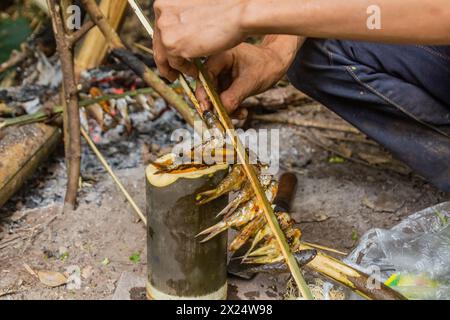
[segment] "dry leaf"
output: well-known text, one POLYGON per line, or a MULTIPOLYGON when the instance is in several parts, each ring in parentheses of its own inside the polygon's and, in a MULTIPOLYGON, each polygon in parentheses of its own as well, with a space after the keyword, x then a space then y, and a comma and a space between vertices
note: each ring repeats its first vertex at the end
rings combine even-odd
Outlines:
POLYGON ((67 280, 65 276, 62 273, 50 271, 38 271, 38 275, 40 282, 47 286, 52 288, 61 286, 65 284, 66 284, 67 280))

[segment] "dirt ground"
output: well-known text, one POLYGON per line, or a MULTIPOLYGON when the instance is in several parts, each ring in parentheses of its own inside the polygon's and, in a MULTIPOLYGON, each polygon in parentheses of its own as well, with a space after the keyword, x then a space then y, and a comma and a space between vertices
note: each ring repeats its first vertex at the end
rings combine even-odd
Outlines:
MULTIPOLYGON (((57 204, 31 210, 23 209, 1 219, 0 256, 0 299, 111 299, 115 293, 121 277, 128 274, 144 281, 146 272, 146 237, 145 230, 108 176, 104 173, 99 180, 84 188, 77 211, 63 214, 61 206, 57 204), (64 273, 73 281, 68 285, 51 288, 43 284, 37 275, 38 271, 50 271, 64 273), (89 190, 96 190, 94 198, 89 190)), ((304 130, 292 125, 258 123, 257 127, 277 128, 281 130, 280 144, 283 170, 291 169, 298 175, 299 183, 292 215, 301 227, 305 240, 348 252, 354 248, 362 234, 374 227, 388 228, 396 224, 404 217, 417 211, 444 201, 447 197, 418 177, 411 174, 399 174, 390 170, 334 158, 329 151, 314 144, 303 136, 304 130)), ((230 299, 282 299, 286 286, 286 277, 259 276, 250 282, 230 278, 230 299)), ((141 208, 145 208, 144 166, 131 169, 121 170, 117 173, 141 208)))

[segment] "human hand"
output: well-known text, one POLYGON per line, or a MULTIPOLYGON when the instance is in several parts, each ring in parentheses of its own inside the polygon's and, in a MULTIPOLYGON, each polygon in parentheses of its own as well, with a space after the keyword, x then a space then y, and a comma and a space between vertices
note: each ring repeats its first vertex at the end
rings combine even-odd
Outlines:
POLYGON ((156 21, 154 43, 155 60, 162 76, 172 81, 176 79, 178 71, 195 77, 197 73, 196 69, 189 59, 211 55, 225 50, 234 47, 245 39, 245 35, 241 26, 241 15, 245 7, 245 1, 241 0, 156 0, 154 6, 156 21))

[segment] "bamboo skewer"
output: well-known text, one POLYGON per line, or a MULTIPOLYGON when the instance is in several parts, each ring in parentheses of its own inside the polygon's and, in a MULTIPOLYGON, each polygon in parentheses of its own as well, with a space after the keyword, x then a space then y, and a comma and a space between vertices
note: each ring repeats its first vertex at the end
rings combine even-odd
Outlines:
POLYGON ((147 220, 146 218, 131 196, 115 174, 95 144, 92 140, 87 132, 81 127, 81 133, 84 138, 105 169, 109 174, 117 185, 125 197, 139 217, 142 222, 147 226, 147 220))
MULTIPOLYGON (((271 206, 260 183, 254 167, 249 164, 249 158, 247 153, 239 138, 236 134, 232 123, 223 105, 219 96, 213 86, 200 60, 196 59, 195 63, 199 71, 199 76, 202 83, 228 135, 231 140, 240 160, 243 165, 248 178, 250 181, 259 202, 262 206, 267 221, 280 246, 283 255, 295 281, 304 299, 312 300, 313 296, 302 274, 298 264, 290 249, 290 248, 275 216, 271 206)), ((150 23, 143 13, 138 4, 135 0, 128 0, 144 27, 151 36, 153 36, 153 30, 150 23)), ((185 80, 182 76, 181 81, 185 80)))

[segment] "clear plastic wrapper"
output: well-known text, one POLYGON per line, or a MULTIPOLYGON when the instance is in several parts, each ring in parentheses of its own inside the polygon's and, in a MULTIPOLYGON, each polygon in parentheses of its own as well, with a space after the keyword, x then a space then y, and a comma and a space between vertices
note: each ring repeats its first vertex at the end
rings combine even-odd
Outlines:
POLYGON ((358 246, 348 257, 345 262, 358 269, 370 275, 375 279, 388 285, 400 292, 410 299, 429 299, 450 300, 450 202, 446 202, 411 215, 390 230, 376 229, 371 230, 363 236, 358 246))

